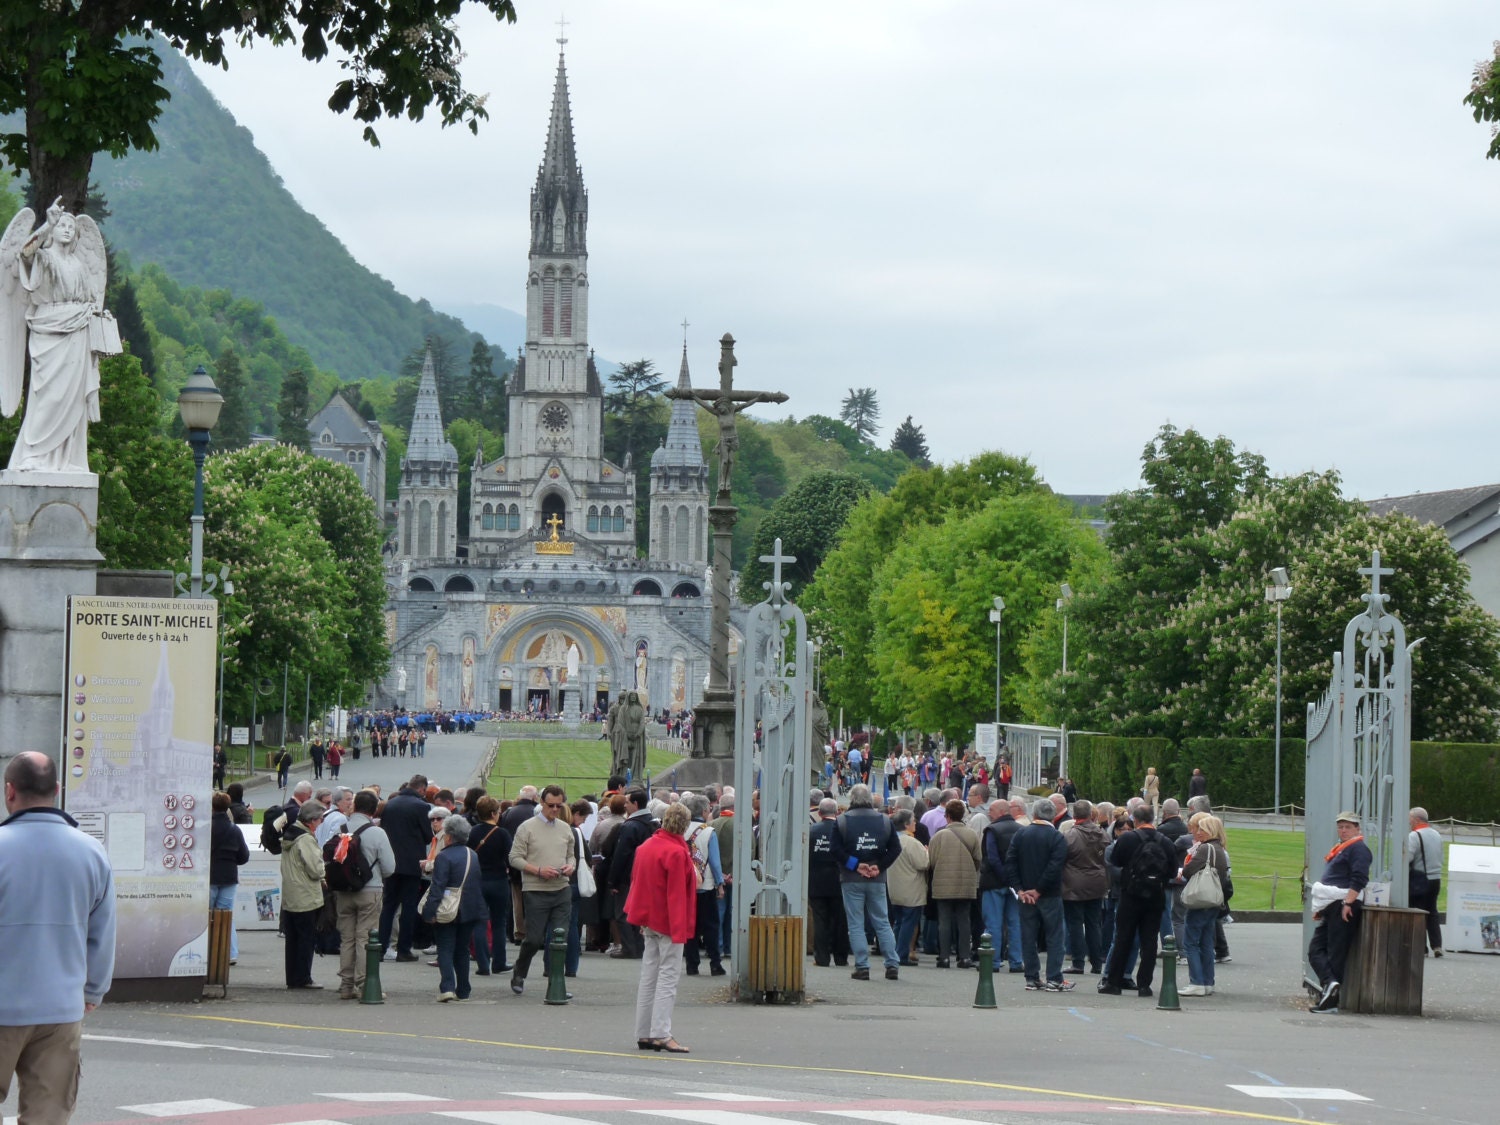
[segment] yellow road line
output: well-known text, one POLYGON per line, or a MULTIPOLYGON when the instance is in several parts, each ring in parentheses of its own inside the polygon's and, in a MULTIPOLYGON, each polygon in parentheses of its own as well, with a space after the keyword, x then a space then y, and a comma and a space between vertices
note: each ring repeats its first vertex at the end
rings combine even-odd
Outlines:
MULTIPOLYGON (((1291 1125, 1333 1125, 1305 1117, 1295 1117, 1130 1097, 1119 1097, 990 1081, 848 1068, 731 1060, 717 1060, 695 1057, 694 1063, 751 1069, 766 1069, 829 1075, 844 1075, 1013 1092, 1111 1104, 1125 1104, 1170 1110, 1208 1113, 1243 1120, 1287 1123, 1291 1125)), ((325 1032, 468 1044, 537 1052, 650 1061, 656 1057, 633 1052, 597 1050, 393 1031, 309 1025, 219 1016, 159 1013, 167 1018, 214 1022, 279 1029, 325 1032)))

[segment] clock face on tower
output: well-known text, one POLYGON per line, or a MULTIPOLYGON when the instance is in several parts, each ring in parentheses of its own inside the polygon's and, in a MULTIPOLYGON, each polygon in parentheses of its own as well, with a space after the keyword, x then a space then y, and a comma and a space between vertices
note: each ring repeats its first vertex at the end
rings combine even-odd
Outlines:
POLYGON ((544 430, 553 435, 560 435, 568 428, 570 416, 566 407, 561 402, 552 402, 543 407, 540 414, 540 422, 544 430))

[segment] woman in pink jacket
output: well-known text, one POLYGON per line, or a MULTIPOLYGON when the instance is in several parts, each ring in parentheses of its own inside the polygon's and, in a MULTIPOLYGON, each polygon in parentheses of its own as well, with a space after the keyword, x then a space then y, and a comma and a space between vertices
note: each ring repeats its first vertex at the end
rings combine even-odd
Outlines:
POLYGON ((692 853, 684 838, 691 819, 687 808, 679 803, 668 808, 662 817, 661 828, 636 850, 625 911, 628 922, 641 928, 644 948, 636 1011, 637 1049, 689 1053, 672 1035, 671 1022, 685 943, 695 937, 698 876, 692 853))

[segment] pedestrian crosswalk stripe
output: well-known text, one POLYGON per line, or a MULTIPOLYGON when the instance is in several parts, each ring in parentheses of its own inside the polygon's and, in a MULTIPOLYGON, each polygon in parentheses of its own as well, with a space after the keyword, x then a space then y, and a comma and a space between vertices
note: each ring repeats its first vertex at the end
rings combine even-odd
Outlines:
POLYGON ((954 1125, 954 1119, 950 1116, 943 1116, 917 1112, 893 1110, 824 1110, 816 1111, 821 1115, 836 1116, 871 1122, 880 1125, 954 1125))
POLYGON ((574 1101, 578 1102, 591 1101, 629 1101, 634 1099, 622 1096, 588 1092, 550 1092, 528 1091, 507 1091, 509 1096, 527 1098, 546 1101, 574 1101))
POLYGON ((720 1110, 707 1110, 664 1108, 655 1110, 636 1110, 632 1112, 694 1123, 698 1125, 797 1125, 795 1121, 757 1114, 720 1110))
POLYGON ((377 1103, 382 1102, 443 1102, 451 1099, 424 1094, 401 1092, 360 1091, 344 1093, 320 1093, 315 1096, 344 1101, 377 1103))
POLYGON ((1370 1098, 1339 1088, 1296 1087, 1288 1086, 1258 1086, 1230 1084, 1229 1088, 1234 1089, 1251 1097, 1290 1100, 1334 1101, 1338 1100, 1361 1101, 1370 1101, 1370 1098))
POLYGON ((769 1103, 786 1101, 787 1099, 730 1092, 679 1092, 677 1096, 724 1102, 764 1102, 769 1103))
POLYGON ((438 1111, 436 1115, 467 1121, 477 1122, 481 1125, 600 1125, 597 1121, 535 1111, 498 1110, 494 1111, 438 1111))
POLYGON ((172 1117, 241 1110, 254 1108, 245 1104, 210 1098, 203 1098, 169 1102, 149 1103, 119 1107, 123 1110, 151 1117, 172 1117))

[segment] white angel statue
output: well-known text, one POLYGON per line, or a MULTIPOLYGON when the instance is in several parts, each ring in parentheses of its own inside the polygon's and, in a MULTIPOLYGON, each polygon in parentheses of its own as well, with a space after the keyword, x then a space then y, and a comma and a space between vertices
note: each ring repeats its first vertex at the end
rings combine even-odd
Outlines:
POLYGON ((35 214, 29 207, 18 211, 0 240, 0 413, 12 416, 20 403, 28 353, 30 360, 29 400, 8 468, 23 472, 88 473, 87 426, 100 420, 98 356, 120 353, 119 331, 112 316, 103 310, 107 270, 104 240, 93 219, 64 212, 60 198, 47 210, 47 221, 33 232, 35 214))

